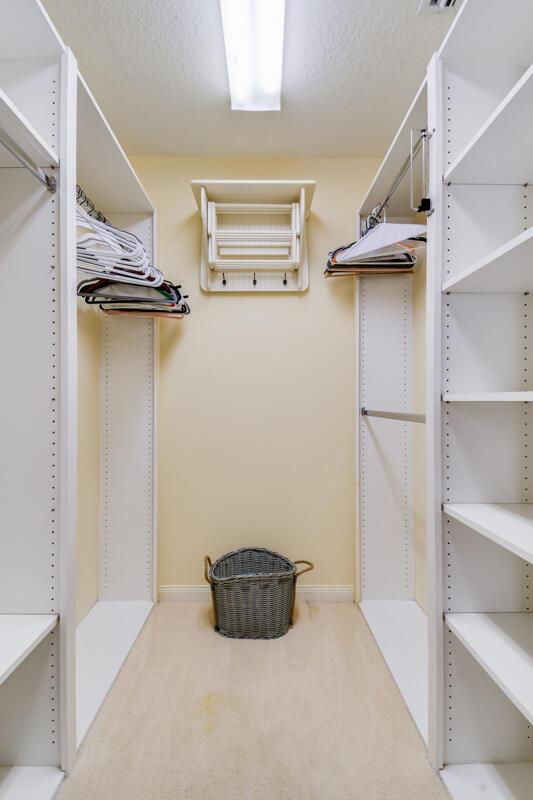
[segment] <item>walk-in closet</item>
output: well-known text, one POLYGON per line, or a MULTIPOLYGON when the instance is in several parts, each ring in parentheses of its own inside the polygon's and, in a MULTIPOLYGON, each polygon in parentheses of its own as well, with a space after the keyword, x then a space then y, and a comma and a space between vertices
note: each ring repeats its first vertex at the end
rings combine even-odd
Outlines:
POLYGON ((330 0, 0 0, 0 285, 2 292, 0 487, 0 800, 447 800, 530 800, 533 796, 533 530, 530 440, 533 370, 529 346, 533 281, 533 7, 528 0, 330 0))

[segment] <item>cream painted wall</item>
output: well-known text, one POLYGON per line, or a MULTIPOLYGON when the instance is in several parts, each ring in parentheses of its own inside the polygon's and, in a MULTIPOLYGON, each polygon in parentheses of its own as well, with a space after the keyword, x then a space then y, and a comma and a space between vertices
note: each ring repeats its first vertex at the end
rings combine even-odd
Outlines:
POLYGON ((159 585, 197 585, 203 583, 202 562, 205 553, 214 557, 242 545, 264 545, 293 557, 314 560, 317 569, 305 579, 312 585, 351 585, 355 584, 354 313, 352 280, 325 281, 322 273, 329 248, 354 239, 355 212, 378 165, 377 160, 265 158, 133 158, 134 166, 158 210, 159 263, 169 277, 183 284, 190 296, 192 316, 180 322, 160 321, 159 462, 159 585), (189 184, 192 178, 309 178, 318 181, 309 224, 310 290, 302 295, 206 295, 199 288, 200 221, 189 184))
POLYGON ((99 520, 99 472, 98 467, 100 432, 99 409, 99 358, 100 336, 99 311, 79 302, 78 307, 78 447, 77 546, 76 607, 77 621, 81 620, 97 600, 98 592, 98 542, 99 520))

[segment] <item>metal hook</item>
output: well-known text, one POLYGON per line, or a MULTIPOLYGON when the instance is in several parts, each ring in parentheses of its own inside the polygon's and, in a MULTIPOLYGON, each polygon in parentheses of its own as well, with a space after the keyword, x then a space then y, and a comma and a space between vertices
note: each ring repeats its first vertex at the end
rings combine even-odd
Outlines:
POLYGON ((284 274, 283 285, 286 286, 287 286, 287 277, 286 273, 284 274))
POLYGON ((257 285, 256 274, 254 271, 253 276, 253 285, 255 286, 257 285))
POLYGON ((225 287, 227 283, 227 281, 225 277, 225 273, 223 272, 222 274, 223 280, 222 282, 225 287))

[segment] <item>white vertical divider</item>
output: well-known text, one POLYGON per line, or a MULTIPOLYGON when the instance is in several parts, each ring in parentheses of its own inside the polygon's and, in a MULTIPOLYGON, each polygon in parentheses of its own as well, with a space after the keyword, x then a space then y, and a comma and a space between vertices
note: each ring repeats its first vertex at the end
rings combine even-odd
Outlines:
POLYGON ((59 235, 60 247, 59 270, 60 347, 59 374, 59 472, 60 590, 59 594, 60 630, 60 739, 61 767, 68 772, 72 768, 76 755, 75 682, 75 637, 76 633, 75 566, 77 466, 77 339, 76 276, 76 117, 77 95, 77 63, 68 47, 62 58, 60 116, 60 155, 59 196, 60 200, 59 235))
POLYGON ((442 285, 441 268, 443 257, 443 199, 442 170, 444 145, 443 134, 443 118, 444 96, 442 62, 435 54, 428 67, 428 131, 432 134, 429 146, 429 186, 434 212, 428 219, 427 271, 426 354, 426 447, 427 493, 426 510, 428 572, 429 704, 428 743, 429 755, 434 768, 439 769, 443 764, 443 740, 444 720, 443 715, 444 679, 443 584, 443 554, 441 524, 441 324, 442 285))
MULTIPOLYGON (((154 419, 156 339, 154 321, 150 319, 118 316, 104 316, 101 359, 102 411, 100 577, 99 596, 101 600, 154 600, 154 522, 155 436, 154 419)), ((139 236, 150 254, 153 246, 153 215, 113 215, 113 222, 139 236)))
POLYGON ((412 600, 414 596, 414 579, 412 483, 411 423, 372 417, 361 417, 361 407, 386 411, 411 411, 411 358, 412 286, 411 275, 375 276, 360 279, 358 309, 360 354, 359 369, 360 401, 359 405, 360 513, 361 600, 412 600))

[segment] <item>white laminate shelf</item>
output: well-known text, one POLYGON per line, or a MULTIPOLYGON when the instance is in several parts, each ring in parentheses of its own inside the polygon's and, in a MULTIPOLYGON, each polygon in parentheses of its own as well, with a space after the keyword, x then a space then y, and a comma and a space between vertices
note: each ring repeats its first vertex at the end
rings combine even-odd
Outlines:
POLYGON ((384 601, 364 600, 359 603, 360 608, 412 717, 424 741, 428 741, 428 630, 427 617, 415 601, 384 601))
POLYGON ((57 624, 58 615, 1 614, 0 619, 0 683, 6 680, 18 666, 57 624))
POLYGON ((500 403, 523 402, 533 402, 533 391, 506 391, 502 392, 485 392, 463 393, 449 393, 443 395, 443 401, 448 402, 469 402, 476 403, 491 402, 500 403))
POLYGON ((531 800, 533 781, 533 762, 518 762, 516 763, 476 763, 448 765, 439 773, 450 795, 453 800, 531 800))
MULTIPOLYGON (((59 162, 57 155, 47 144, 37 131, 26 119, 6 94, 0 88, 0 140, 7 137, 25 159, 40 168, 58 167, 59 162)), ((0 145, 0 166, 16 166, 17 162, 4 147, 0 145)))
POLYGON ((444 183, 497 184, 523 184, 533 181, 533 150, 530 145, 533 135, 533 65, 531 65, 493 113, 451 165, 444 175, 444 183))
POLYGON ((449 613, 444 616, 448 627, 509 699, 528 720, 533 724, 533 616, 528 613, 449 613))
POLYGON ((98 601, 78 626, 76 634, 76 681, 77 743, 81 743, 154 605, 151 601, 98 601))
POLYGON ((65 775, 63 771, 56 767, 41 767, 15 766, 13 767, 0 767, 0 800, 51 800, 55 795, 65 775))
POLYGON ((445 282, 442 288, 443 292, 458 293, 481 292, 503 292, 520 293, 533 291, 533 271, 531 267, 533 260, 533 227, 530 227, 455 277, 445 282))
POLYGON ((533 504, 461 504, 445 503, 443 509, 445 514, 463 524, 521 558, 533 564, 533 504))

